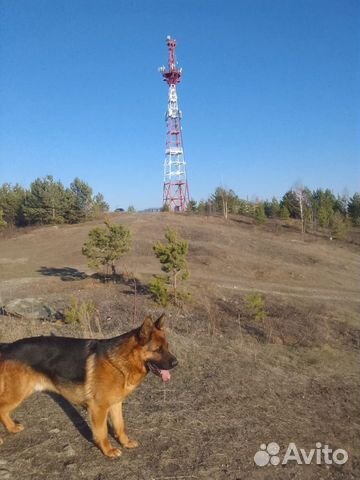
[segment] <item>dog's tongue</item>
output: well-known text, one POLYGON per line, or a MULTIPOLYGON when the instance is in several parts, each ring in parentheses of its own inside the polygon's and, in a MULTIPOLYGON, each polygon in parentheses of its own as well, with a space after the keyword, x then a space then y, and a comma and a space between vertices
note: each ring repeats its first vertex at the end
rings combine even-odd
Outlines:
POLYGON ((171 376, 170 372, 167 370, 160 370, 162 369, 159 370, 162 381, 166 382, 170 380, 171 376))

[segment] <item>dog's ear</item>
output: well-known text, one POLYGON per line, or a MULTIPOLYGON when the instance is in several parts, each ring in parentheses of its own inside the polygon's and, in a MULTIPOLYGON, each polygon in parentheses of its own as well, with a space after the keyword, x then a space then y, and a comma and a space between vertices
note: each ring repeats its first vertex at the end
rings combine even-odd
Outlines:
POLYGON ((139 331, 139 340, 141 345, 144 345, 149 342, 154 325, 152 320, 150 316, 147 316, 144 320, 144 321, 139 331))
POLYGON ((165 320, 165 313, 163 313, 155 322, 154 324, 156 328, 162 330, 164 328, 165 320))

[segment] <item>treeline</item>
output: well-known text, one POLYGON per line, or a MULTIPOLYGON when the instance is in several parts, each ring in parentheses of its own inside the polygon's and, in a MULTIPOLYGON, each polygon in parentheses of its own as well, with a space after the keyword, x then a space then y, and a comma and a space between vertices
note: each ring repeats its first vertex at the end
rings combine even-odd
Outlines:
POLYGON ((270 200, 264 200, 250 201, 240 198, 234 191, 218 187, 212 195, 206 200, 202 200, 198 203, 192 199, 189 203, 187 211, 209 214, 220 214, 227 218, 229 214, 242 215, 253 217, 257 223, 262 223, 268 218, 278 218, 283 220, 292 219, 300 219, 303 231, 311 230, 316 231, 319 227, 341 232, 351 224, 355 226, 360 226, 360 193, 356 193, 351 197, 344 194, 335 196, 330 189, 319 189, 312 191, 305 187, 297 187, 286 192, 280 201, 275 197, 270 200))
POLYGON ((39 224, 43 225, 50 224, 77 223, 97 217, 108 211, 109 207, 101 193, 94 195, 91 187, 85 182, 76 177, 67 189, 60 181, 55 181, 51 175, 41 178, 37 178, 31 184, 28 190, 17 184, 13 186, 5 182, 0 188, 0 226, 23 226, 39 224))

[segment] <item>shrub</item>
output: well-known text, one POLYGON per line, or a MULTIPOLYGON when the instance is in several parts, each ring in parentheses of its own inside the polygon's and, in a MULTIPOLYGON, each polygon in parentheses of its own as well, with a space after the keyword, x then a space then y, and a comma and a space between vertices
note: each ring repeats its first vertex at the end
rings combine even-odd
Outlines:
POLYGON ((245 307, 248 314, 255 320, 264 321, 266 317, 265 304, 264 299, 261 294, 257 293, 248 294, 245 298, 245 307))
POLYGON ((153 296, 155 302, 165 307, 168 305, 169 301, 168 282, 166 277, 154 276, 150 282, 149 289, 153 296))
POLYGON ((90 324, 90 322, 93 318, 95 314, 96 309, 94 304, 90 301, 84 301, 80 303, 78 302, 77 298, 73 297, 71 299, 71 305, 65 309, 64 316, 64 320, 66 324, 79 323, 77 324, 85 323, 90 324))

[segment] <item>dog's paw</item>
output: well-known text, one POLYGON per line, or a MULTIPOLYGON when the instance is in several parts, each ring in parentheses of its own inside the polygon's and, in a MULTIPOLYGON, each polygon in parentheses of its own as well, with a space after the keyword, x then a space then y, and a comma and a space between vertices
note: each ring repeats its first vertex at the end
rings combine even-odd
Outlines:
POLYGON ((124 447, 130 449, 137 448, 139 446, 139 442, 135 440, 131 439, 128 439, 126 443, 123 444, 124 447))
POLYGON ((106 452, 104 452, 107 457, 112 458, 120 457, 122 455, 122 451, 120 449, 116 448, 111 448, 106 452))

